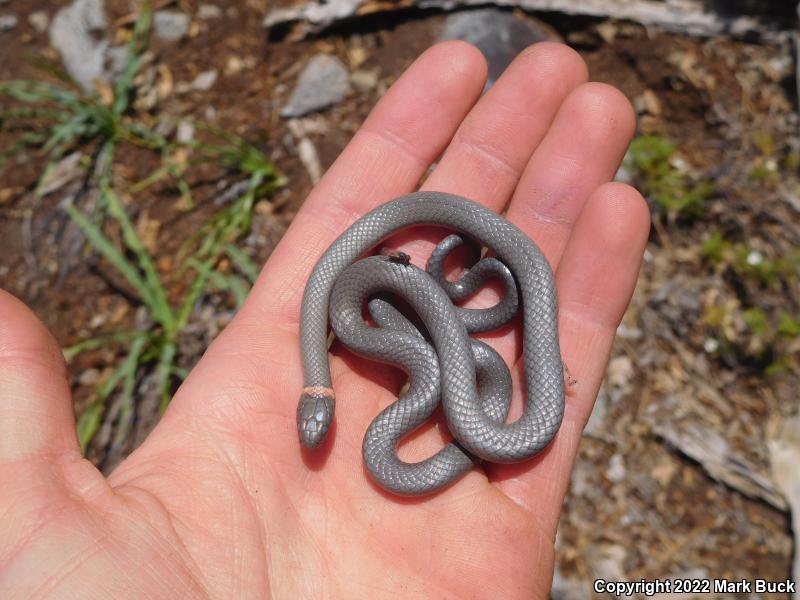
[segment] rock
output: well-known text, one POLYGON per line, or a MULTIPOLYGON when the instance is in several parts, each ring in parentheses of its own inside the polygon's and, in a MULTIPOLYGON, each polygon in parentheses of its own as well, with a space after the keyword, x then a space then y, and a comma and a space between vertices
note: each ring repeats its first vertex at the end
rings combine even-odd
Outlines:
POLYGON ((607 479, 613 483, 619 483, 625 480, 627 473, 623 457, 619 454, 614 454, 609 461, 609 466, 606 472, 607 479))
POLYGON ((351 77, 351 81, 356 88, 360 91, 368 91, 376 87, 378 83, 378 73, 374 70, 357 70, 352 73, 351 77))
POLYGON ((644 333, 640 328, 628 325, 622 322, 617 329, 617 336, 622 339, 631 340, 638 340, 643 339, 644 333))
POLYGON ((17 16, 12 14, 0 16, 0 31, 9 31, 14 29, 18 24, 19 20, 17 16))
POLYGON ((216 69, 213 69, 201 72, 190 82, 180 82, 174 87, 177 94, 185 94, 194 91, 199 91, 204 92, 211 89, 218 79, 219 73, 216 69))
POLYGON ((604 385, 600 388, 592 411, 584 429, 584 435, 592 437, 602 438, 606 432, 604 422, 608 409, 609 397, 604 385))
POLYGON ((662 108, 660 100, 654 91, 650 89, 646 89, 642 94, 633 99, 634 107, 638 114, 648 114, 654 116, 660 116, 662 112, 662 108))
POLYGON ((626 161, 622 163, 617 171, 614 180, 617 182, 629 184, 634 184, 635 176, 631 169, 626 165, 627 159, 626 156, 626 161))
POLYGON ((607 380, 610 386, 624 390, 628 388, 635 374, 634 365, 630 358, 625 355, 612 358, 608 364, 607 373, 607 380))
POLYGON ((307 171, 312 184, 318 183, 322 176, 323 170, 316 147, 310 139, 305 135, 309 133, 308 126, 301 120, 293 120, 289 121, 288 127, 297 140, 296 152, 307 171))
POLYGON ((155 36, 161 40, 174 42, 182 39, 188 34, 191 22, 191 18, 188 14, 177 11, 165 10, 161 10, 154 13, 153 22, 153 31, 155 36))
POLYGON ((197 17, 202 20, 209 20, 219 18, 223 15, 221 8, 213 4, 201 4, 198 9, 197 13, 197 17))
POLYGON ((336 57, 325 54, 318 54, 311 58, 301 73, 288 102, 281 111, 281 117, 290 118, 298 117, 321 110, 341 102, 350 90, 349 74, 344 64, 336 57))
POLYGON ((251 69, 255 66, 257 61, 254 57, 249 56, 244 59, 236 55, 232 55, 227 59, 224 70, 225 75, 229 76, 238 74, 247 69, 251 69))
POLYGON ((211 70, 203 71, 196 76, 191 85, 194 90, 201 91, 208 91, 215 83, 218 77, 218 72, 215 68, 211 70))
POLYGON ((588 591, 588 587, 582 582, 572 578, 568 578, 563 575, 560 569, 556 566, 551 587, 550 596, 551 600, 571 600, 578 598, 587 597, 588 591))
POLYGON ((190 119, 182 119, 178 125, 176 135, 176 141, 180 144, 188 144, 193 141, 195 134, 195 125, 190 119))
POLYGON ((79 375, 78 379, 78 383, 83 386, 88 387, 93 386, 99 381, 101 373, 98 369, 94 368, 90 368, 85 370, 79 375))
POLYGON ((110 44, 107 31, 107 20, 102 0, 77 0, 58 11, 52 21, 49 31, 50 44, 60 53, 65 68, 70 76, 86 91, 93 90, 95 80, 108 81, 116 74, 114 67, 107 67, 114 49, 110 48, 110 44))
POLYGON ((549 39, 544 32, 533 29, 525 22, 515 17, 512 13, 493 8, 454 12, 446 19, 440 36, 440 40, 462 40, 476 45, 483 53, 487 60, 489 71, 486 90, 492 85, 519 52, 534 43, 549 39))
POLYGON ((46 31, 49 25, 50 21, 48 13, 44 10, 40 10, 32 13, 28 16, 28 22, 38 33, 42 33, 46 31))

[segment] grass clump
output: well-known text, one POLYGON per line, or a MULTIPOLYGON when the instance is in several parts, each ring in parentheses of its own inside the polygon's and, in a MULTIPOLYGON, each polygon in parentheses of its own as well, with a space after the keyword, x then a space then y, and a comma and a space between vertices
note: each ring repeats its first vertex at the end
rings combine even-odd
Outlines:
POLYGON ((128 60, 113 88, 113 97, 104 99, 97 94, 84 94, 68 81, 60 85, 37 81, 0 82, 0 94, 15 104, 0 114, 0 128, 10 124, 22 131, 15 143, 0 155, 0 168, 13 155, 32 147, 47 159, 35 191, 40 194, 52 168, 68 154, 90 148, 85 166, 88 184, 99 190, 99 201, 90 215, 73 203, 64 207, 68 215, 83 232, 91 249, 101 255, 125 280, 135 296, 147 310, 152 324, 142 330, 122 332, 82 342, 64 350, 69 361, 82 352, 120 343, 127 349, 124 359, 96 389, 92 400, 77 420, 80 443, 85 451, 101 424, 109 397, 118 392, 121 407, 116 424, 116 442, 124 439, 130 431, 137 381, 145 366, 156 369, 162 411, 168 403, 175 380, 186 375, 176 365, 178 337, 192 317, 193 309, 201 295, 213 290, 229 293, 240 306, 258 272, 258 266, 234 243, 250 230, 253 209, 257 201, 284 184, 283 177, 256 146, 233 134, 198 123, 204 139, 181 143, 166 138, 134 114, 135 84, 148 43, 152 21, 152 6, 147 0, 141 4, 128 47, 128 60), (192 206, 191 188, 185 176, 200 165, 211 165, 239 176, 239 194, 183 244, 173 277, 161 277, 120 196, 141 194, 156 183, 170 180, 180 192, 186 206, 192 206), (123 192, 116 187, 113 173, 120 144, 132 144, 159 156, 159 167, 123 192), (178 298, 170 300, 170 285, 186 281, 178 298), (223 274, 216 269, 222 260, 235 266, 234 272, 223 274), (120 241, 114 241, 106 232, 109 225, 120 231, 120 241))
POLYGON ((732 274, 741 280, 775 289, 787 282, 796 278, 800 269, 800 252, 774 259, 770 259, 760 252, 742 243, 735 243, 726 239, 720 231, 715 231, 703 244, 701 250, 702 256, 710 263, 722 271, 728 270, 732 274))
POLYGON ((678 166, 676 146, 662 137, 654 135, 639 136, 632 142, 625 160, 626 167, 635 172, 638 184, 643 194, 652 201, 671 223, 680 218, 691 219, 701 217, 705 211, 705 203, 714 194, 714 185, 708 181, 697 182, 678 166))
POLYGON ((720 273, 731 279, 743 299, 707 307, 705 315, 705 323, 716 332, 717 337, 724 342, 729 354, 738 360, 760 366, 767 375, 779 373, 797 364, 797 341, 800 337, 800 314, 796 315, 766 309, 762 303, 752 301, 763 296, 765 288, 778 292, 789 287, 796 282, 800 268, 800 252, 786 257, 771 259, 744 244, 730 241, 719 231, 715 231, 702 245, 702 256, 720 273))

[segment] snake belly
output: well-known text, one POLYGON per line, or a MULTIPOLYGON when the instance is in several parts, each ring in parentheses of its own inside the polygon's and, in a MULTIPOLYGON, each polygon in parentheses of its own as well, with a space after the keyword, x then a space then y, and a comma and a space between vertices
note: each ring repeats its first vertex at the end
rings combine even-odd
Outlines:
POLYGON ((364 439, 363 454, 370 474, 381 487, 400 495, 425 495, 451 484, 472 467, 474 458, 496 463, 527 461, 550 443, 561 423, 564 405, 564 384, 557 329, 557 297, 552 269, 538 247, 518 228, 499 215, 469 199, 441 192, 416 192, 383 204, 360 218, 331 244, 314 268, 306 286, 301 309, 300 336, 305 385, 297 409, 298 434, 303 447, 316 448, 324 441, 333 419, 335 403, 327 349, 329 311, 336 336, 360 354, 400 366, 410 374, 409 389, 372 422, 364 439), (430 274, 397 258, 373 257, 355 262, 387 237, 407 227, 425 224, 450 227, 490 250, 511 274, 505 280, 506 296, 494 310, 473 310, 454 307, 453 298, 465 295, 442 275, 443 258, 456 242, 444 240, 429 261, 430 274), (505 423, 510 397, 510 380, 504 363, 488 346, 468 337, 468 331, 488 331, 509 318, 507 298, 515 282, 522 311, 526 400, 522 416, 514 422, 505 423), (405 463, 395 455, 399 439, 428 418, 440 401, 454 442, 421 463, 405 463), (374 295, 389 292, 406 299, 423 322, 429 340, 385 301, 374 295), (360 313, 366 300, 378 327, 367 327, 360 313))

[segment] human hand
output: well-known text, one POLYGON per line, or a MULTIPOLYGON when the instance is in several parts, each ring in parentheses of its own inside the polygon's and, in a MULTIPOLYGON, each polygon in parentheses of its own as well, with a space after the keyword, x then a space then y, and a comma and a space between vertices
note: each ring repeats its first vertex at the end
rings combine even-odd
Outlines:
MULTIPOLYGON (((485 62, 475 47, 449 41, 425 52, 387 93, 308 199, 271 257, 240 314, 217 339, 182 386, 151 437, 106 479, 80 455, 63 359, 52 337, 21 302, 0 291, 0 597, 78 597, 357 598, 362 597, 545 598, 552 578, 554 533, 577 447, 602 378, 617 325, 630 298, 648 233, 649 212, 640 194, 626 185, 610 183, 635 129, 629 102, 612 87, 587 82, 586 67, 577 54, 564 46, 543 42, 522 53, 484 97, 485 62), (372 207, 413 190, 432 162, 442 156, 422 187, 465 195, 503 212, 539 245, 554 267, 559 291, 561 352, 578 384, 567 400, 563 424, 553 443, 531 462, 477 468, 443 492, 427 498, 403 499, 384 493, 371 482, 361 461, 361 440, 369 423, 396 395, 402 382, 394 371, 368 364, 335 346, 331 369, 338 400, 337 426, 324 446, 316 451, 300 450, 294 414, 302 382, 298 341, 299 308, 305 281, 321 253, 339 233, 372 207)), ((400 448, 404 459, 421 459, 442 446, 442 435, 431 425, 400 448)), ((520 385, 519 338, 509 329, 491 342, 511 365, 516 389, 520 385)), ((418 264, 432 249, 430 238, 411 243, 405 235, 388 243, 409 253, 418 264)), ((478 296, 477 304, 492 304, 492 290, 478 296)))

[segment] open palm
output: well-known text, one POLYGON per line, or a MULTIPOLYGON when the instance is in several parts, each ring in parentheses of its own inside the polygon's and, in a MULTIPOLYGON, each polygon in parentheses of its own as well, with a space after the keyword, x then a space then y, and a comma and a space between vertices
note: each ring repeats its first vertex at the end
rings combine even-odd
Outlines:
MULTIPOLYGON (((610 182, 633 133, 634 119, 628 101, 610 86, 588 83, 584 62, 568 47, 545 42, 523 52, 485 96, 480 97, 487 70, 479 51, 465 43, 451 42, 433 47, 421 56, 385 96, 309 198, 264 269, 245 307, 209 350, 176 395, 167 413, 147 441, 106 479, 79 453, 63 358, 48 332, 19 301, 0 291, 0 593, 2 597, 176 598, 180 597, 373 598, 379 597, 546 598, 552 577, 554 531, 580 436, 601 381, 614 333, 632 291, 648 231, 649 215, 641 196, 630 187, 610 182), (538 244, 554 266, 559 290, 561 350, 575 380, 560 432, 546 451, 528 464, 479 467, 441 493, 425 499, 399 499, 381 491, 368 478, 359 452, 364 431, 379 409, 395 399, 402 382, 397 373, 368 364, 336 347, 332 367, 338 402, 337 424, 322 449, 302 451, 297 440, 295 410, 302 384, 298 339, 299 307, 304 284, 316 260, 333 239, 368 209, 414 189, 437 157, 438 163, 421 187, 469 196, 506 215, 538 244)), ((443 441, 433 425, 402 446, 401 456, 412 459, 431 454, 443 441)), ((520 340, 509 330, 490 339, 510 365, 519 388, 520 340)), ((405 249, 419 265, 436 239, 429 229, 388 243, 405 249)), ((491 304, 493 291, 487 290, 474 302, 491 304)))

